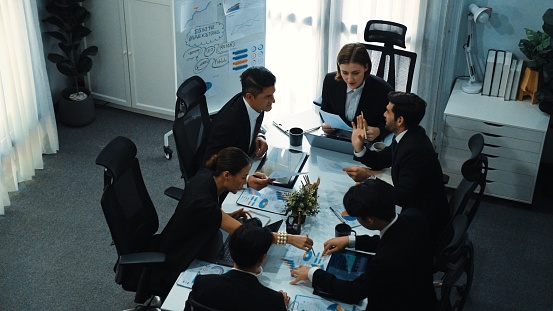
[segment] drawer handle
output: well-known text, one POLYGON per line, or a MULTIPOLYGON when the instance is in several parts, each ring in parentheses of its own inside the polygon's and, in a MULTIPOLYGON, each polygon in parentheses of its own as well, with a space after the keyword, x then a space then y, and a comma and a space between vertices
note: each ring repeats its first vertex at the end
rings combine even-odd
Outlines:
POLYGON ((499 148, 502 146, 490 144, 485 144, 483 145, 488 147, 495 148, 499 148))
POLYGON ((485 124, 496 127, 502 127, 505 125, 496 124, 488 122, 482 122, 485 124))
POLYGON ((500 135, 494 134, 482 132, 481 134, 486 135, 484 136, 497 137, 503 137, 500 135))
POLYGON ((490 158, 497 158, 500 156, 491 155, 484 153, 481 154, 484 155, 490 158))

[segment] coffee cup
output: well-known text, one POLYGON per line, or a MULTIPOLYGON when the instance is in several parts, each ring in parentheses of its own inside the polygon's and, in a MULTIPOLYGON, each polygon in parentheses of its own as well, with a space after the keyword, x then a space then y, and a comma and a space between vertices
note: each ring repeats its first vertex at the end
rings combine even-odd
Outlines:
POLYGON ((349 225, 344 223, 340 223, 335 226, 335 237, 345 236, 349 236, 352 232, 355 236, 356 234, 356 233, 349 225))
POLYGON ((384 150, 386 146, 383 142, 376 142, 372 144, 370 149, 373 151, 377 151, 378 152, 384 150))
POLYGON ((297 127, 294 127, 289 130, 290 145, 293 146, 302 146, 303 134, 304 133, 302 129, 297 127))

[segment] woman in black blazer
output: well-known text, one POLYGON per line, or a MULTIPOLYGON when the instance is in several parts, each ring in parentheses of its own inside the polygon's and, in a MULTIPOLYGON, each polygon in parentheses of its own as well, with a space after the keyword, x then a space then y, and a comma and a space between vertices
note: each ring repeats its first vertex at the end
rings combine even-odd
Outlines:
MULTIPOLYGON (((387 82, 380 78, 370 74, 372 64, 366 48, 362 44, 352 43, 343 46, 337 57, 337 67, 338 71, 327 74, 323 83, 321 110, 339 115, 347 125, 355 121, 355 117, 362 114, 367 122, 367 140, 372 141, 380 141, 390 132, 384 128, 385 122, 383 115, 388 103, 387 94, 394 89, 387 82)), ((335 130, 328 125, 323 123, 322 128, 327 134, 335 130)))
MULTIPOLYGON (((187 269, 194 259, 203 252, 216 235, 219 228, 229 233, 233 232, 242 225, 237 219, 243 217, 252 217, 244 208, 228 214, 221 209, 219 198, 229 192, 236 193, 243 187, 251 167, 250 159, 241 149, 234 147, 228 147, 213 155, 206 163, 205 168, 200 169, 196 175, 189 181, 172 217, 159 235, 155 236, 153 242, 157 250, 166 254, 166 262, 153 272, 155 292, 163 298, 167 295, 181 272, 187 269)), ((291 235, 285 234, 284 240, 288 243, 304 250, 310 250, 314 242, 307 236, 291 235)), ((277 233, 273 233, 275 243, 280 241, 277 233)))

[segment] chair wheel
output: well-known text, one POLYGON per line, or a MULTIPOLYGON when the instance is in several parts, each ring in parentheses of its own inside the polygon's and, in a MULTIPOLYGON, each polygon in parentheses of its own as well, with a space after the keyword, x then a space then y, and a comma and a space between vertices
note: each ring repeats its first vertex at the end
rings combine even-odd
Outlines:
POLYGON ((164 146, 165 159, 170 160, 172 157, 173 152, 170 147, 164 146))

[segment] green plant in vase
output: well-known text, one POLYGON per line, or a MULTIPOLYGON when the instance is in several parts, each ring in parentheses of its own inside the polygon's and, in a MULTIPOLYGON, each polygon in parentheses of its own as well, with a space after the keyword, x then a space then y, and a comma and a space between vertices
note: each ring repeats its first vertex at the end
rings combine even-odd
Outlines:
POLYGON ((297 218, 298 223, 307 216, 313 216, 319 213, 320 210, 318 200, 317 190, 320 183, 320 179, 319 177, 315 183, 311 183, 308 176, 304 175, 304 180, 305 181, 301 182, 302 186, 286 196, 286 201, 285 210, 290 213, 290 216, 297 218))

